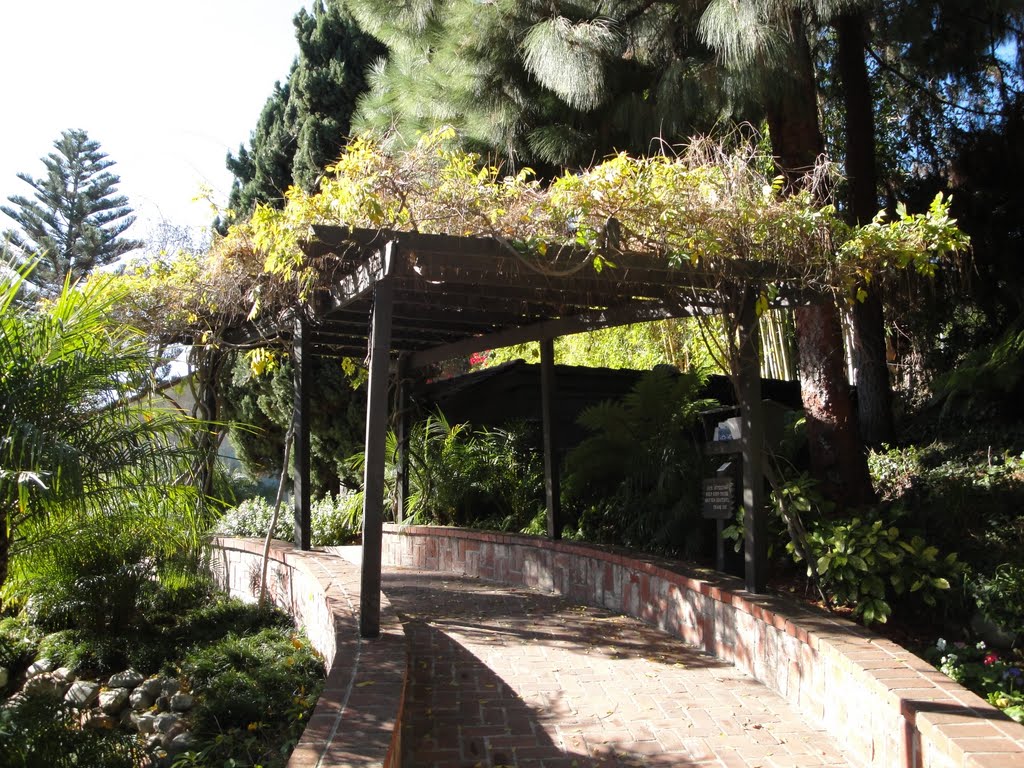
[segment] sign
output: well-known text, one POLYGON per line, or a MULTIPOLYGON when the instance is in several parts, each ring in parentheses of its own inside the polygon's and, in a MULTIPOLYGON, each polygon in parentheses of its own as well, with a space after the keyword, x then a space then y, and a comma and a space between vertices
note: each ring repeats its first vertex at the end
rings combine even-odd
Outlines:
POLYGON ((702 513, 704 518, 728 520, 733 518, 736 508, 734 493, 734 482, 732 477, 717 477, 703 480, 703 502, 702 513))

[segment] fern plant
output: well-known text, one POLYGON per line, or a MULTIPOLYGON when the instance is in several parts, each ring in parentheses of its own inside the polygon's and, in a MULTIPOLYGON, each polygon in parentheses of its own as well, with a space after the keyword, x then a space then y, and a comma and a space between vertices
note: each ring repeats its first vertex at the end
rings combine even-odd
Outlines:
POLYGON ((713 406, 715 401, 699 398, 703 381, 698 373, 659 368, 644 376, 620 403, 606 402, 585 410, 579 421, 593 433, 568 454, 565 487, 567 507, 577 513, 580 536, 589 540, 675 554, 693 554, 699 545, 701 460, 694 433, 701 411, 713 406))

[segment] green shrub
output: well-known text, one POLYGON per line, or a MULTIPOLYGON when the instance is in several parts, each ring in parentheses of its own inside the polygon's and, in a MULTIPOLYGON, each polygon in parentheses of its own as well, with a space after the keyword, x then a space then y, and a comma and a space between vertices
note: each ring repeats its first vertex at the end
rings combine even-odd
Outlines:
POLYGON ((1011 564, 1002 564, 990 575, 976 574, 968 583, 968 589, 982 614, 1003 631, 1018 638, 1024 635, 1024 567, 1011 564))
POLYGON ((88 766, 102 766, 106 768, 132 768, 143 763, 143 755, 134 737, 126 733, 85 729, 79 727, 77 712, 63 703, 56 695, 35 694, 13 702, 0 709, 0 754, 4 768, 84 768, 88 766))
MULTIPOLYGON (((28 622, 21 618, 10 617, 0 620, 0 667, 7 668, 9 675, 8 688, 13 687, 14 683, 33 661, 36 656, 41 633, 28 622)), ((0 695, 5 692, 4 687, 0 686, 0 695)))
MULTIPOLYGON (((311 537, 313 546, 330 546, 350 543, 360 533, 362 512, 362 495, 353 493, 343 493, 336 496, 329 494, 313 501, 311 505, 311 537)), ((265 538, 273 516, 273 505, 261 497, 253 497, 226 511, 214 528, 218 535, 257 538, 265 538)), ((282 505, 275 531, 275 538, 284 541, 294 541, 294 520, 291 507, 282 505)))

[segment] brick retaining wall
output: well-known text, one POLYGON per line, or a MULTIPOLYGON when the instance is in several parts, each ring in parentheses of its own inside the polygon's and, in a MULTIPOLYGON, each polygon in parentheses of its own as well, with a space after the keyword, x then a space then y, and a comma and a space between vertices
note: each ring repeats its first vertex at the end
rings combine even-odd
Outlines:
MULTIPOLYGON (((351 768, 375 767, 398 768, 401 752, 399 741, 407 658, 404 630, 386 598, 381 596, 381 637, 371 640, 360 638, 358 630, 359 569, 339 557, 322 552, 297 552, 289 543, 276 541, 271 544, 268 584, 274 603, 291 614, 324 659, 328 671, 324 690, 288 763, 288 768, 351 768)), ((262 540, 222 538, 214 540, 212 571, 222 589, 245 600, 257 600, 263 544, 262 540)))
POLYGON ((810 719, 823 724, 856 761, 877 768, 1024 768, 1024 728, 1004 717, 998 710, 901 647, 860 626, 778 597, 750 595, 739 580, 669 560, 533 537, 434 527, 385 525, 383 564, 449 572, 554 592, 574 600, 640 618, 744 670, 802 711, 810 719))

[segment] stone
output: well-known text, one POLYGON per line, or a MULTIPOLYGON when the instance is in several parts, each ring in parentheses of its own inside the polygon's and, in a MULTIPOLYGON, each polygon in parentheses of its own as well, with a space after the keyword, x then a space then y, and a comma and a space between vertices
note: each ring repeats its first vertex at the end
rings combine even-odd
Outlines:
POLYGON ((136 687, 129 695, 129 703, 133 711, 140 711, 148 709, 155 703, 155 697, 151 695, 140 687, 136 687))
POLYGON ((163 683, 163 678, 156 676, 147 679, 140 683, 137 689, 142 691, 154 700, 161 695, 161 691, 163 683))
POLYGON ((117 720, 111 716, 98 710, 88 710, 83 713, 81 722, 83 729, 102 730, 113 730, 117 724, 117 720))
POLYGON ((97 700, 100 690, 99 684, 94 682, 81 680, 73 683, 67 692, 64 698, 65 702, 74 707, 82 709, 88 708, 97 700))
POLYGON ((98 697, 98 707, 107 714, 112 715, 119 713, 128 703, 130 692, 127 688, 112 688, 101 691, 98 697))
POLYGON ((187 730, 184 722, 178 721, 168 731, 162 734, 161 739, 161 744, 164 748, 169 750, 175 738, 187 730))
POLYGON ((170 697, 169 706, 170 710, 176 712, 183 712, 191 709, 194 704, 194 699, 190 694, 182 693, 177 693, 170 697))
POLYGON ((158 711, 165 712, 169 710, 170 702, 170 697, 166 695, 159 695, 155 701, 155 705, 158 711))
POLYGON ((180 685, 178 681, 170 678, 163 678, 161 685, 161 695, 171 696, 180 691, 180 685))
POLYGON ((51 695, 64 696, 70 685, 59 680, 52 673, 44 673, 28 679, 23 688, 23 692, 27 695, 51 695))
POLYGON ((64 666, 53 671, 52 674, 56 679, 69 684, 73 683, 77 679, 77 675, 68 667, 64 666))
POLYGON ((56 661, 46 658, 42 658, 35 661, 28 669, 25 677, 30 678, 46 673, 52 672, 57 666, 56 661))
POLYGON ((154 725, 156 731, 162 734, 167 734, 177 725, 181 722, 181 717, 177 714, 168 712, 164 712, 155 716, 154 725))
POLYGON ((157 715, 146 712, 144 713, 131 713, 130 717, 130 721, 134 730, 143 735, 153 734, 157 728, 155 724, 157 715))
POLYGON ((142 674, 130 668, 113 675, 109 678, 107 685, 112 688, 120 688, 133 689, 139 686, 145 679, 142 674))
POLYGON ((173 755, 180 754, 189 750, 195 745, 196 740, 192 733, 186 730, 173 737, 173 738, 166 748, 169 754, 173 755))

